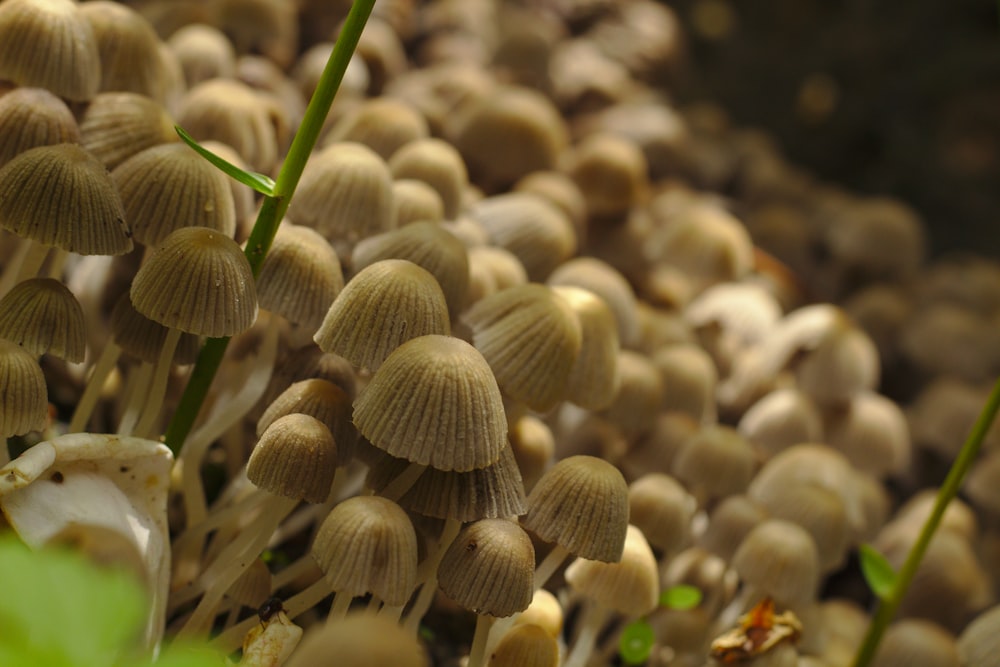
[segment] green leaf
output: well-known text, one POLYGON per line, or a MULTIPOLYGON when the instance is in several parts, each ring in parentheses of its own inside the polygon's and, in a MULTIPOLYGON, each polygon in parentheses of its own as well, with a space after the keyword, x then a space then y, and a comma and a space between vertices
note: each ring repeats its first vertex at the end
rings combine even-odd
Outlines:
POLYGON ((655 640, 655 634, 649 623, 644 620, 638 620, 627 625, 622 631, 619 642, 619 653, 625 665, 641 665, 647 661, 651 654, 655 640))
POLYGON ((263 174, 244 170, 203 147, 180 126, 175 126, 175 130, 183 141, 220 170, 235 180, 250 187, 256 191, 267 196, 273 196, 275 183, 271 178, 263 174))
POLYGON ((219 667, 224 664, 224 657, 218 653, 205 647, 194 644, 175 644, 170 645, 155 662, 149 663, 150 667, 219 667))
POLYGON ((694 586, 686 585, 677 585, 664 590, 661 594, 659 600, 659 606, 677 610, 688 610, 697 607, 702 601, 702 593, 700 589, 694 586))
POLYGON ((868 585, 879 599, 885 599, 895 587, 897 576, 895 571, 884 555, 868 544, 862 544, 859 548, 860 565, 864 577, 868 585))

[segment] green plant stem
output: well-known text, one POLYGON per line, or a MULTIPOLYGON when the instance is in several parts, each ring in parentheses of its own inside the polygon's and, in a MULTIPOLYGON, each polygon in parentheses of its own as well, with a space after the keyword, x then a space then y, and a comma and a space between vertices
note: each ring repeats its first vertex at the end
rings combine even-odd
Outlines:
MULTIPOLYGON (((275 183, 273 196, 266 196, 247 242, 245 252, 255 277, 259 274, 261 267, 304 169, 306 162, 316 143, 332 103, 376 0, 355 0, 286 156, 275 183)), ((165 444, 177 455, 195 422, 229 342, 228 337, 207 340, 200 353, 177 408, 166 430, 165 444)))
POLYGON ((1000 380, 998 380, 937 494, 934 506, 917 539, 897 575, 894 586, 887 596, 881 601, 855 658, 854 667, 867 667, 873 659, 883 634, 892 620, 906 593, 948 505, 957 495, 968 471, 976 459, 984 439, 993 423, 1000 408, 1000 380))

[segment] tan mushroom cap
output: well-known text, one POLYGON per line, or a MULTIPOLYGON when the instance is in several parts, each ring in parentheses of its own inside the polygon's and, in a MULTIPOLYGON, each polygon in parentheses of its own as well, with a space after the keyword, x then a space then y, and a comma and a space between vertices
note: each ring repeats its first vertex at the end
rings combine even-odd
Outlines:
POLYGON ((93 30, 80 11, 79 6, 70 0, 8 0, 0 5, 0 79, 12 81, 18 85, 44 88, 63 98, 75 101, 90 100, 98 91, 101 75, 101 65, 97 42, 93 30))
POLYGON ((173 33, 166 41, 168 48, 175 53, 182 69, 186 83, 190 87, 208 79, 230 77, 234 75, 236 67, 236 57, 234 49, 228 37, 218 28, 201 23, 185 25, 173 33))
POLYGON ((599 132, 585 137, 575 148, 568 157, 567 171, 579 187, 586 201, 588 212, 592 219, 615 220, 623 216, 644 197, 649 186, 648 168, 644 154, 633 141, 614 134, 599 132))
POLYGON ((761 595, 771 595, 777 607, 802 607, 814 601, 820 580, 819 557, 815 543, 807 531, 794 523, 776 519, 767 519, 756 526, 748 533, 734 555, 731 564, 743 582, 753 587, 761 595))
POLYGON ((257 487, 276 495, 304 500, 313 503, 323 503, 328 498, 337 464, 337 448, 329 429, 320 421, 310 416, 301 414, 290 414, 275 420, 261 435, 250 456, 247 466, 247 476, 257 487))
POLYGON ((48 415, 48 402, 45 378, 40 367, 32 355, 16 344, 0 339, 0 437, 6 438, 44 428, 48 415))
POLYGON ((106 0, 93 0, 79 5, 81 13, 91 25, 96 39, 100 58, 100 91, 124 91, 138 93, 160 102, 165 101, 169 86, 169 76, 160 53, 160 40, 152 26, 140 13, 130 7, 106 0))
MULTIPOLYGON (((112 311, 110 323, 112 339, 124 352, 140 360, 153 364, 157 362, 168 332, 166 327, 142 315, 132 305, 127 291, 120 296, 112 311)), ((193 364, 200 350, 199 337, 189 333, 184 333, 180 336, 174 355, 174 362, 178 364, 193 364)))
POLYGON ((130 231, 125 221, 123 207, 116 188, 104 165, 91 154, 76 144, 57 144, 34 148, 19 154, 0 169, 0 226, 18 235, 42 244, 81 254, 119 255, 131 251, 133 246, 130 231))
POLYGON ((621 561, 611 563, 578 558, 567 567, 565 575, 567 583, 577 592, 607 608, 615 610, 629 617, 637 617, 650 613, 658 606, 659 592, 659 575, 655 557, 641 530, 632 525, 628 525, 621 561))
POLYGON ((161 144, 180 141, 174 129, 174 121, 162 105, 140 94, 125 92, 108 92, 97 95, 89 104, 80 121, 82 145, 104 163, 110 171, 130 157, 148 148, 161 144))
POLYGON ((578 455, 563 459, 555 464, 537 483, 528 497, 528 513, 522 520, 524 526, 546 541, 561 545, 573 554, 587 559, 614 562, 621 558, 628 525, 628 488, 620 472, 608 462, 592 456, 578 455))
POLYGON ((34 355, 49 354, 73 363, 83 362, 86 351, 86 326, 82 306, 69 289, 59 281, 49 278, 36 278, 23 281, 14 286, 0 301, 0 338, 17 343, 34 355))
POLYGON ((357 496, 337 504, 323 522, 310 551, 332 589, 338 593, 345 592, 354 597, 371 593, 390 606, 404 605, 416 586, 417 568, 417 540, 414 528, 406 514, 396 503, 378 496, 357 496))
POLYGON ((484 519, 465 526, 447 549, 438 568, 438 577, 441 590, 452 600, 477 614, 498 617, 510 616, 527 608, 531 601, 534 589, 533 580, 535 564, 535 556, 530 537, 516 522, 505 519, 484 519))
POLYGON ((268 405, 258 420, 256 431, 259 438, 272 423, 281 417, 295 413, 305 414, 315 418, 327 426, 333 436, 337 446, 338 465, 344 465, 353 457, 358 438, 357 431, 351 420, 352 410, 351 397, 344 389, 330 381, 320 378, 310 378, 292 384, 268 405))
POLYGON ((621 377, 618 369, 619 351, 619 336, 614 316, 604 300, 589 290, 567 286, 557 286, 552 289, 567 302, 577 315, 581 330, 581 348, 570 375, 567 400, 586 409, 601 410, 612 405, 619 390, 621 377))
POLYGON ((565 398, 571 373, 581 346, 582 338, 579 321, 570 306, 552 290, 544 285, 530 284, 510 288, 481 299, 464 314, 463 319, 473 330, 473 343, 486 359, 505 393, 539 411, 547 411, 565 398))
POLYGON ((249 328, 256 318, 257 304, 253 276, 248 260, 232 239, 214 230, 197 227, 186 227, 174 231, 151 254, 135 276, 130 293, 133 306, 141 314, 168 327, 199 335, 214 337, 231 336, 249 328))
POLYGON ((678 482, 669 476, 661 473, 650 473, 632 482, 629 487, 629 521, 641 530, 649 543, 654 547, 668 554, 674 553, 690 540, 692 531, 691 522, 697 509, 696 501, 678 482))
POLYGON ((753 477, 757 463, 757 457, 750 444, 735 429, 725 426, 713 426, 702 428, 683 445, 673 462, 672 473, 703 502, 746 491, 753 477))
POLYGON ((450 333, 450 321, 444 295, 434 276, 413 262, 397 259, 379 260, 354 276, 334 300, 314 338, 323 351, 337 353, 360 367, 375 371, 393 351, 406 341, 425 335, 446 335, 450 333))
POLYGON ((64 102, 49 91, 39 88, 17 88, 0 96, 0 166, 19 153, 38 146, 65 143, 80 143, 80 130, 72 113, 64 102))
POLYGON ((712 509, 707 526, 698 536, 696 542, 698 547, 720 558, 724 561, 729 562, 743 540, 752 529, 768 517, 767 512, 755 501, 741 494, 725 497, 712 509))
POLYGON ((355 401, 354 421, 360 432, 376 446, 393 456, 441 470, 465 472, 497 462, 506 443, 507 424, 501 395, 489 366, 477 350, 460 339, 437 335, 419 337, 404 343, 388 357, 355 401))
POLYGON ((388 97, 377 97, 363 102, 344 116, 331 128, 324 141, 326 144, 341 141, 356 142, 366 145, 387 160, 404 145, 416 140, 426 138, 430 132, 423 116, 409 104, 399 99, 388 97))
POLYGON ((555 637, 551 635, 543 628, 536 625, 519 623, 502 637, 489 657, 488 667, 558 667, 560 658, 559 645, 555 637))
POLYGON ((393 181, 393 197, 394 225, 398 228, 421 221, 442 222, 444 218, 444 206, 439 194, 429 185, 422 181, 414 179, 402 179, 393 181))
POLYGON ((287 663, 287 667, 314 667, 327 663, 335 655, 338 667, 378 667, 391 665, 395 667, 428 667, 430 663, 425 650, 416 636, 397 623, 384 617, 370 614, 350 614, 345 618, 326 624, 316 624, 307 632, 287 663))
POLYGON ((925 667, 958 667, 963 664, 972 666, 979 663, 961 661, 955 636, 940 626, 927 620, 911 618, 898 620, 888 627, 875 655, 874 663, 882 667, 909 667, 913 665, 921 665, 925 667))
POLYGON ((226 592, 226 596, 244 606, 255 609, 260 607, 270 596, 272 588, 273 578, 265 562, 257 557, 232 585, 226 592))
POLYGON ((422 181, 430 186, 439 194, 443 207, 444 218, 450 220, 456 218, 460 212, 462 200, 469 183, 465 164, 459 152, 450 144, 440 139, 428 138, 413 141, 399 148, 389 159, 389 167, 395 180, 412 179, 422 181))

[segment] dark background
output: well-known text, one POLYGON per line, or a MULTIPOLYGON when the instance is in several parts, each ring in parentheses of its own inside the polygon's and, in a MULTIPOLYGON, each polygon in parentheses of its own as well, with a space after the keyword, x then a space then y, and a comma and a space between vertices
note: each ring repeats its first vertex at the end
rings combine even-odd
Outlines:
POLYGON ((688 60, 677 94, 680 101, 715 100, 727 109, 734 124, 766 128, 778 140, 787 158, 826 180, 836 181, 860 193, 896 195, 918 208, 930 231, 932 254, 964 249, 1000 258, 1000 58, 1000 25, 996 0, 670 0, 686 28, 688 60))

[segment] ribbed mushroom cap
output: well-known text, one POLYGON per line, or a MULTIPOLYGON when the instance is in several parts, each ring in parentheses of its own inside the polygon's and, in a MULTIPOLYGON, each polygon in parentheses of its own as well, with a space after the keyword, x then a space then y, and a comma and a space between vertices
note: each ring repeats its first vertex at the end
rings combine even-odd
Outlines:
POLYGON ((124 91, 137 93, 161 102, 165 100, 169 85, 169 77, 160 53, 160 40, 150 23, 134 9, 108 0, 93 0, 79 5, 81 14, 87 19, 93 29, 100 55, 101 91, 124 91))
POLYGON ((304 500, 313 503, 321 503, 327 501, 337 464, 337 447, 329 430, 322 422, 310 416, 301 414, 290 414, 275 420, 261 435, 250 456, 247 466, 247 476, 257 487, 276 495, 304 500))
POLYGON ((555 438, 549 426, 539 418, 531 415, 523 415, 510 425, 509 440, 512 452, 523 481, 525 490, 529 492, 552 463, 555 455, 555 438))
POLYGON ((117 166, 112 174, 121 196, 127 218, 131 223, 134 239, 147 246, 158 246, 171 232, 182 227, 202 227, 215 230, 226 236, 233 237, 236 227, 233 194, 226 176, 184 143, 166 143, 149 148, 134 155, 117 166))
POLYGON ((49 278, 34 278, 17 283, 0 301, 0 337, 20 345, 34 355, 49 354, 73 363, 83 362, 86 350, 86 326, 81 305, 67 287, 57 280, 49 278))
POLYGON ((80 142, 80 130, 72 113, 62 100, 48 91, 40 88, 18 88, 4 94, 0 99, 0 166, 19 153, 37 146, 80 142))
POLYGON ((662 410, 684 412, 703 423, 713 420, 716 415, 715 392, 718 376, 718 371, 714 361, 704 349, 694 344, 681 344, 662 347, 650 358, 659 372, 663 383, 663 400, 661 406, 662 410))
MULTIPOLYGON (((152 364, 157 362, 168 332, 167 328, 141 314, 132 305, 127 291, 121 295, 112 311, 110 322, 112 340, 128 354, 138 359, 152 364)), ((183 333, 178 341, 174 355, 174 362, 183 365, 194 363, 200 349, 200 339, 193 334, 183 333)))
POLYGON ((649 357, 643 354, 629 350, 619 350, 616 364, 618 389, 612 401, 600 414, 616 426, 628 437, 633 438, 652 429, 660 412, 663 399, 663 381, 658 370, 649 357))
POLYGON ((670 473, 674 460, 687 441, 695 436, 700 427, 690 416, 682 413, 674 413, 666 412, 659 415, 656 419, 651 430, 641 435, 629 446, 618 464, 627 478, 634 479, 650 472, 670 473))
POLYGON ((602 260, 591 257, 576 257, 560 264, 546 280, 549 285, 563 285, 580 287, 589 290, 602 298, 613 312, 618 328, 619 338, 624 346, 631 346, 636 343, 639 335, 639 320, 637 300, 633 289, 621 272, 602 260))
POLYGON ((287 223, 280 226, 258 275, 256 285, 260 307, 277 313, 312 334, 319 328, 331 305, 344 286, 344 280, 337 254, 323 236, 311 228, 287 223))
POLYGON ((823 433, 823 425, 820 413, 814 402, 798 388, 790 387, 775 390, 762 397, 747 410, 739 420, 738 431, 768 458, 783 450, 800 443, 820 441, 823 433))
POLYGON ((703 501, 716 499, 745 491, 753 477, 756 465, 756 456, 750 444, 734 429, 724 426, 704 427, 683 445, 673 462, 672 469, 673 475, 703 501))
POLYGON ((564 619, 563 609, 556 596, 544 588, 539 588, 534 591, 530 605, 515 620, 515 627, 522 624, 536 626, 542 628, 554 639, 559 638, 562 632, 564 619))
POLYGON ((429 133, 427 123, 423 116, 410 105, 400 99, 388 97, 380 97, 367 100, 343 116, 330 130, 325 140, 326 144, 340 141, 355 142, 366 145, 387 161, 400 148, 410 142, 427 137, 429 133))
POLYGON ((621 558, 628 524, 628 488, 622 475, 613 465, 596 457, 581 455, 566 458, 556 463, 537 483, 528 497, 528 514, 521 520, 524 526, 546 541, 561 545, 574 555, 587 559, 614 562, 621 558))
POLYGON ((215 78, 233 77, 236 69, 236 57, 234 49, 228 37, 216 27, 200 23, 183 26, 166 39, 166 44, 176 56, 184 73, 184 77, 188 87, 192 87, 203 81, 215 78))
POLYGON ((583 194, 575 182, 566 175, 557 171, 537 171, 529 174, 517 182, 512 191, 533 193, 542 197, 562 210, 573 224, 578 241, 582 245, 586 238, 586 221, 587 211, 586 204, 583 194))
POLYGON ((311 550, 312 556, 323 571, 326 580, 335 592, 345 592, 354 597, 371 593, 387 604, 395 606, 405 604, 416 585, 417 567, 417 538, 412 523, 403 510, 394 502, 378 496, 356 496, 336 505, 321 525, 311 550))
POLYGON ((506 249, 518 257, 532 281, 543 281, 563 262, 569 259, 578 247, 574 228, 564 213, 546 200, 531 193, 509 193, 483 199, 472 207, 469 213, 486 231, 493 245, 506 249))
POLYGON ((566 581, 575 591, 605 607, 619 612, 628 617, 638 617, 648 614, 658 606, 659 594, 659 575, 655 557, 641 530, 632 525, 628 525, 622 556, 619 562, 604 562, 579 558, 570 563, 565 572, 566 581))
POLYGON ((832 410, 825 424, 826 443, 844 453, 855 468, 881 479, 887 476, 904 474, 911 462, 911 445, 906 418, 899 406, 891 400, 872 391, 862 391, 851 396, 842 410, 832 410))
POLYGON ((439 194, 429 185, 422 181, 414 179, 394 180, 392 189, 393 195, 394 226, 398 228, 421 221, 442 222, 444 218, 444 206, 439 194))
POLYGON ((465 248, 459 240, 439 224, 432 222, 416 222, 398 229, 364 239, 355 246, 352 256, 353 269, 358 272, 376 262, 386 259, 400 259, 407 260, 423 268, 436 278, 443 293, 451 316, 456 317, 463 306, 469 280, 469 259, 465 248))
POLYGON ((957 646, 963 667, 995 667, 1000 650, 1000 604, 982 613, 970 623, 966 627, 959 636, 957 646))
POLYGON ((0 169, 0 226, 18 235, 42 244, 81 254, 119 255, 130 251, 133 246, 130 231, 125 221, 122 204, 114 184, 103 164, 80 146, 73 144, 57 144, 34 148, 19 154, 0 169))
POLYGON ((771 595, 777 607, 802 607, 814 601, 818 588, 820 572, 817 548, 808 532, 794 523, 775 519, 768 519, 759 524, 750 531, 734 554, 731 565, 745 584, 752 586, 762 595, 771 595))
POLYGON ((790 484, 773 490, 771 494, 761 499, 760 505, 771 518, 789 521, 802 527, 809 533, 817 547, 821 571, 825 573, 832 572, 844 564, 852 538, 842 500, 835 492, 819 485, 808 484, 790 484))
POLYGON ((476 349, 457 338, 434 335, 416 338, 402 345, 388 357, 355 401, 354 421, 360 432, 376 446, 393 456, 441 470, 464 472, 485 467, 497 461, 506 443, 507 424, 499 389, 487 363, 476 349))
POLYGON ((172 232, 154 251, 136 274, 130 293, 133 306, 143 315, 168 327, 199 335, 214 337, 231 336, 249 328, 256 318, 257 304, 251 268, 244 254, 232 239, 214 230, 197 227, 185 227, 172 232))
POLYGON ((697 509, 697 502, 678 482, 669 476, 661 473, 650 473, 632 482, 629 487, 629 521, 642 531, 647 540, 652 546, 669 555, 676 552, 689 541, 691 534, 691 522, 697 509))
POLYGON ((335 655, 337 667, 378 667, 390 665, 394 667, 426 667, 430 665, 425 650, 413 632, 404 629, 400 624, 385 617, 368 614, 350 614, 331 623, 316 624, 307 632, 287 663, 287 667, 315 667, 326 664, 335 655))
POLYGON ((875 655, 874 662, 881 667, 912 667, 916 665, 923 667, 958 667, 962 664, 970 666, 977 663, 961 663, 955 636, 934 623, 919 619, 900 619, 888 627, 875 655))
POLYGON ((618 330, 613 314, 604 300, 589 290, 567 286, 557 286, 552 289, 567 302, 577 315, 581 330, 581 348, 570 375, 567 400, 586 409, 599 410, 611 406, 619 389, 621 377, 618 370, 619 348, 618 330))
POLYGON ((470 273, 470 279, 465 302, 467 306, 507 288, 526 284, 528 280, 527 273, 522 262, 511 252, 502 248, 488 245, 478 245, 469 248, 467 253, 470 273))
POLYGON ((538 411, 548 411, 566 396, 570 375, 581 346, 581 333, 579 321, 568 304, 548 287, 535 283, 507 289, 480 300, 464 314, 463 319, 473 330, 473 343, 487 361, 505 393, 538 411))
POLYGON ((560 658, 559 645, 556 639, 544 629, 536 625, 518 623, 500 639, 490 656, 487 663, 488 667, 558 667, 560 658))
POLYGON ((312 156, 304 169, 296 195, 289 206, 288 217, 296 223, 313 227, 336 245, 342 243, 352 245, 362 238, 391 229, 394 221, 392 206, 392 177, 384 160, 367 146, 349 142, 333 143, 312 156))
POLYGON ((742 494, 737 494, 725 498, 719 502, 711 512, 707 526, 697 537, 697 546, 728 562, 731 560, 733 555, 749 532, 768 517, 767 513, 758 503, 742 494))
POLYGON ((401 147, 388 160, 393 179, 415 179, 430 185, 440 195, 445 219, 454 219, 459 215, 463 196, 468 186, 468 176, 464 162, 458 151, 448 143, 439 139, 427 138, 413 141, 401 147))
POLYGON ((337 445, 337 453, 338 465, 344 465, 353 457, 358 437, 357 431, 352 422, 352 399, 344 389, 329 381, 319 378, 310 378, 292 384, 273 401, 268 406, 258 420, 256 430, 258 437, 275 421, 284 416, 296 413, 305 414, 315 418, 327 426, 337 445))
POLYGON ((45 378, 40 367, 31 354, 16 344, 0 339, 0 437, 6 438, 44 428, 48 415, 48 402, 45 378))
POLYGON ((75 3, 70 0, 8 0, 0 5, 0 78, 25 86, 44 88, 63 98, 75 101, 90 100, 98 91, 101 75, 101 64, 95 34, 75 3))
POLYGON ((644 197, 649 186, 648 168, 642 151, 631 140, 609 133, 596 133, 586 137, 577 145, 568 158, 567 171, 579 187, 585 198, 588 212, 592 219, 617 219, 625 214, 644 197))
POLYGON ((262 559, 256 558, 226 592, 226 596, 244 606, 255 609, 260 607, 270 596, 272 588, 272 576, 267 566, 262 559))
POLYGON ((161 144, 179 141, 172 119, 162 105, 140 94, 124 92, 108 92, 97 95, 88 106, 80 122, 82 145, 99 159, 110 171, 130 157, 148 148, 161 144))
POLYGON ((527 608, 531 601, 534 589, 533 580, 535 564, 535 556, 530 537, 516 522, 505 519, 484 519, 465 526, 447 549, 438 568, 438 579, 441 590, 452 600, 477 614, 498 617, 510 616, 527 608))
MULTIPOLYGON (((504 447, 497 462, 482 468, 464 472, 447 472, 428 467, 397 502, 408 511, 440 519, 455 519, 465 522, 482 519, 518 516, 526 510, 524 489, 519 471, 510 447, 504 447)), ((378 494, 410 465, 406 460, 384 455, 371 464, 366 484, 378 494)))
POLYGON ((446 301, 439 285, 434 276, 412 262, 398 259, 379 260, 354 276, 334 300, 314 338, 323 351, 336 353, 360 367, 375 371, 393 351, 403 343, 416 337, 433 334, 446 335, 451 332, 446 301))

